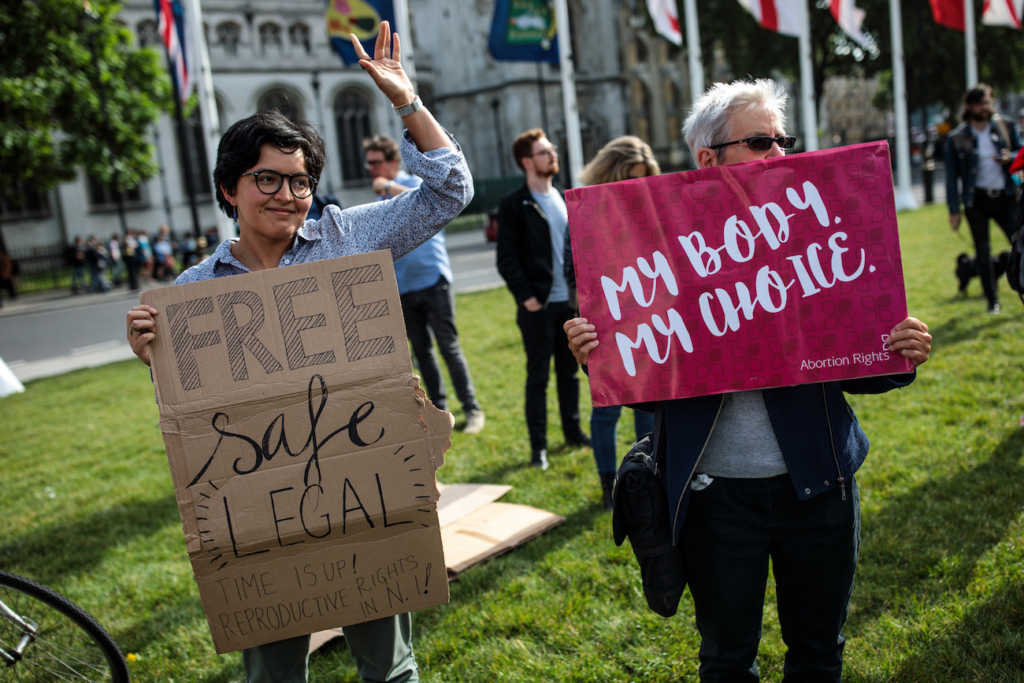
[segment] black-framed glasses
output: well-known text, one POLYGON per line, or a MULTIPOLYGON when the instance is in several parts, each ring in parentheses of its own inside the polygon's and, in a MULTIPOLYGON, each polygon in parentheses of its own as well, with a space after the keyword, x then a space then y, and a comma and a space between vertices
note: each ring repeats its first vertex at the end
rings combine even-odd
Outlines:
POLYGON ((308 197, 314 192, 318 179, 306 173, 292 174, 283 174, 267 168, 241 174, 245 176, 253 176, 258 190, 262 193, 268 195, 274 195, 282 188, 285 178, 288 178, 289 187, 293 196, 300 199, 308 197))
POLYGON ((770 150, 773 144, 777 144, 781 149, 787 150, 793 148, 796 142, 796 136, 774 136, 758 135, 736 140, 710 145, 709 149, 715 149, 736 144, 746 144, 751 151, 762 152, 770 150))

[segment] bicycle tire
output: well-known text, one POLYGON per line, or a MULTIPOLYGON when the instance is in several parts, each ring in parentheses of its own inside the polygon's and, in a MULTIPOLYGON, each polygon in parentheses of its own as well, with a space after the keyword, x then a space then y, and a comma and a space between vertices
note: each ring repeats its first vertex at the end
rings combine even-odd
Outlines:
MULTIPOLYGON (((35 638, 25 651, 21 659, 10 666, 0 665, 0 679, 22 681, 111 681, 115 683, 128 683, 129 677, 126 662, 116 643, 97 621, 80 607, 52 589, 20 576, 0 571, 0 600, 20 616, 31 620, 38 628, 35 638), (13 673, 14 679, 7 679, 13 673)), ((16 645, 21 636, 21 629, 0 615, 0 647, 7 649, 16 645)))

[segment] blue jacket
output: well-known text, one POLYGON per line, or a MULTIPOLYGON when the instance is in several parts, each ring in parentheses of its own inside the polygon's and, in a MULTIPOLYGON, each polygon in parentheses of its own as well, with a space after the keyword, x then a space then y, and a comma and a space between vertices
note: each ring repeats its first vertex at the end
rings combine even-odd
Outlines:
MULTIPOLYGON (((961 213, 961 201, 964 207, 969 208, 973 206, 974 191, 977 180, 977 168, 978 162, 977 141, 968 123, 962 123, 947 136, 944 155, 946 183, 947 203, 950 213, 961 213)), ((1015 124, 997 115, 991 120, 992 140, 998 153, 1007 148, 1013 156, 1022 145, 1015 124)), ((1005 185, 1004 190, 1010 197, 1016 193, 1016 187, 1008 170, 1009 162, 1003 168, 1005 185)))
MULTIPOLYGON (((916 376, 912 373, 767 389, 763 394, 769 417, 797 496, 803 501, 839 486, 845 491, 848 479, 862 464, 868 452, 869 443, 843 393, 881 393, 910 384, 916 376)), ((689 483, 695 473, 720 413, 724 394, 646 404, 656 411, 655 438, 657 451, 663 462, 663 478, 672 515, 673 540, 679 544, 689 499, 689 483)))

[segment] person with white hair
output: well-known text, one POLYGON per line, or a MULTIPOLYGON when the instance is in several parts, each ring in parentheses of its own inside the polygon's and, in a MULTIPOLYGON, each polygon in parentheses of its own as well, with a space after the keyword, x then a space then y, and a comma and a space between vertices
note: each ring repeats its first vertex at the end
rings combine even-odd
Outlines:
MULTIPOLYGON (((696 623, 702 639, 699 655, 701 681, 758 680, 757 657, 769 564, 774 572, 781 634, 787 647, 784 667, 786 680, 841 681, 844 638, 841 631, 847 615, 858 552, 860 525, 859 495, 854 474, 866 457, 869 443, 843 393, 880 393, 912 383, 916 371, 903 374, 723 394, 645 404, 656 412, 655 445, 661 455, 673 542, 682 555, 685 577, 694 600, 696 623)), ((700 168, 782 157, 797 141, 784 130, 786 94, 771 80, 716 83, 695 104, 684 125, 685 140, 700 168)), ((910 316, 893 327, 886 348, 909 359, 916 366, 928 360, 932 339, 925 324, 910 316)), ((585 318, 575 318, 564 325, 575 359, 585 365, 601 334, 585 318)))

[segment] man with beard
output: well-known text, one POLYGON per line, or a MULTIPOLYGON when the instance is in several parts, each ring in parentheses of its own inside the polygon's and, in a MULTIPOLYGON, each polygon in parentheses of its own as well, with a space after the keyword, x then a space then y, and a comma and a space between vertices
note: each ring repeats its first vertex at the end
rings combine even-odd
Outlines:
POLYGON ((550 362, 553 355, 563 435, 568 446, 590 445, 590 440, 581 429, 579 419, 579 387, 576 362, 570 350, 562 324, 573 317, 569 302, 569 290, 563 273, 563 250, 568 218, 565 204, 559 191, 552 186, 552 179, 559 171, 557 150, 540 128, 524 131, 514 140, 513 151, 516 163, 526 174, 526 185, 501 201, 498 217, 497 267, 517 303, 517 323, 521 332, 527 359, 527 373, 525 411, 531 450, 531 465, 544 470, 548 468, 546 394, 550 362))
POLYGON ((1016 188, 1008 168, 1021 144, 1015 124, 994 112, 991 87, 979 83, 965 94, 962 115, 963 123, 948 136, 945 151, 946 184, 950 226, 955 232, 961 224, 961 202, 974 241, 977 267, 990 314, 1000 313, 997 285, 993 274, 989 233, 989 219, 995 220, 1009 240, 1017 228, 1016 188))

